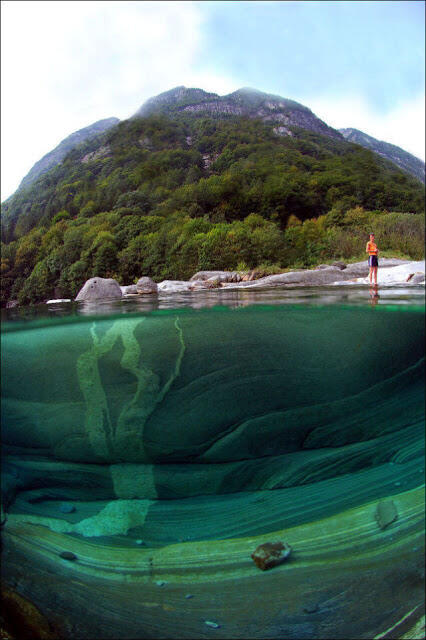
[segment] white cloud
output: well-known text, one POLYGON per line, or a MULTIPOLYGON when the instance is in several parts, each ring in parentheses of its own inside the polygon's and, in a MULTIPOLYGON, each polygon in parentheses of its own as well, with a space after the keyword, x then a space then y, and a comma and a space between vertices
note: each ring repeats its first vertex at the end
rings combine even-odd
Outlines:
POLYGON ((366 100, 359 96, 355 96, 305 99, 304 103, 319 117, 334 128, 356 128, 379 140, 394 144, 411 153, 420 159, 425 160, 425 96, 421 95, 412 100, 408 100, 400 103, 393 109, 384 114, 379 113, 370 106, 366 100))
POLYGON ((207 70, 197 69, 197 57, 203 45, 203 13, 196 2, 60 1, 4 0, 2 8, 2 199, 10 195, 33 164, 71 133, 100 119, 113 116, 123 119, 133 114, 146 99, 177 85, 194 86, 219 93, 226 93, 239 87, 232 79, 207 70))

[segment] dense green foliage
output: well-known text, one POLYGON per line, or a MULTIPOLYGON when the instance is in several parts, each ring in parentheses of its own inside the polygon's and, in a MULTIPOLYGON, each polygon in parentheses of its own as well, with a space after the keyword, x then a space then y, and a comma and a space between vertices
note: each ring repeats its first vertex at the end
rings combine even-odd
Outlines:
POLYGON ((389 250, 415 258, 422 258, 424 231, 422 184, 371 152, 353 144, 294 128, 292 136, 278 137, 267 123, 243 118, 216 119, 183 117, 171 120, 159 115, 125 121, 107 132, 71 151, 62 163, 7 201, 2 207, 2 304, 15 297, 22 303, 36 302, 54 296, 74 296, 89 276, 114 277, 124 285, 145 274, 157 279, 186 279, 199 269, 232 269, 239 268, 307 266, 333 259, 363 257, 367 231, 375 231, 382 250, 389 250))

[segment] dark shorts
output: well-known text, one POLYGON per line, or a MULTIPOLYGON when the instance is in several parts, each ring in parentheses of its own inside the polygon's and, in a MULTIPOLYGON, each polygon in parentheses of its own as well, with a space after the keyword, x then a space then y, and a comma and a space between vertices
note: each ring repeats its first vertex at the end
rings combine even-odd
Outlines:
POLYGON ((378 257, 375 255, 370 255, 368 259, 368 263, 369 267, 378 267, 378 257))

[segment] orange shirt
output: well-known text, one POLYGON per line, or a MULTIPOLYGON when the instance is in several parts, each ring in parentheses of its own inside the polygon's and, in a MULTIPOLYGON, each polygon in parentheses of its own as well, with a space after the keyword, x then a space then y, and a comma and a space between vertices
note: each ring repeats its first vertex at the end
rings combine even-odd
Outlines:
POLYGON ((367 243, 366 250, 369 254, 370 255, 377 255, 378 251, 377 245, 373 242, 370 241, 367 243))

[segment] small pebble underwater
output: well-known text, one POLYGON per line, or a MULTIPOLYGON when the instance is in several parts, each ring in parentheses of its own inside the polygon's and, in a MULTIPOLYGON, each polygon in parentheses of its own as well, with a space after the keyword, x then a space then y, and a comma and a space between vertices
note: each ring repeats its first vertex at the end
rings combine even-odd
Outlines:
POLYGON ((381 296, 370 296, 366 287, 338 293, 336 289, 253 292, 202 293, 151 300, 11 310, 2 323, 2 589, 34 604, 53 638, 284 638, 295 639, 424 637, 424 350, 425 326, 424 287, 410 290, 384 289, 381 296))

